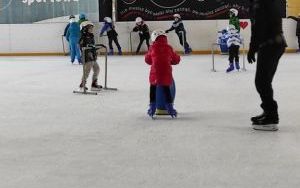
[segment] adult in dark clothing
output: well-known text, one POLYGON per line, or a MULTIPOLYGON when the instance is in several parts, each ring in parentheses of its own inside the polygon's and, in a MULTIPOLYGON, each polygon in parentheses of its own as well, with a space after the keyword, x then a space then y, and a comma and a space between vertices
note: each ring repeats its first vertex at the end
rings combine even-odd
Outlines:
POLYGON ((300 52, 300 12, 298 16, 299 17, 291 16, 287 17, 294 20, 297 22, 296 36, 298 37, 298 43, 299 47, 297 51, 298 52, 300 52))
POLYGON ((147 26, 141 17, 137 17, 136 20, 136 25, 133 29, 133 32, 139 32, 140 42, 137 48, 136 53, 137 55, 140 51, 140 49, 144 41, 146 41, 146 43, 149 50, 150 44, 149 42, 150 38, 150 34, 148 26, 147 26))
POLYGON ((250 64, 256 61, 255 56, 257 52, 257 68, 255 80, 255 84, 262 101, 261 106, 264 112, 261 115, 250 118, 253 123, 253 128, 257 130, 274 131, 278 130, 277 124, 279 123, 278 108, 277 102, 274 100, 273 96, 272 81, 276 72, 279 61, 287 46, 283 33, 282 24, 282 18, 280 12, 280 0, 250 0, 250 10, 252 27, 250 48, 248 54, 248 60, 250 64))
POLYGON ((192 50, 187 41, 186 32, 185 28, 180 15, 178 14, 174 14, 173 17, 174 17, 174 21, 170 29, 169 29, 164 32, 168 33, 170 31, 174 30, 178 37, 181 45, 183 46, 185 50, 185 54, 189 54, 193 51, 192 50))

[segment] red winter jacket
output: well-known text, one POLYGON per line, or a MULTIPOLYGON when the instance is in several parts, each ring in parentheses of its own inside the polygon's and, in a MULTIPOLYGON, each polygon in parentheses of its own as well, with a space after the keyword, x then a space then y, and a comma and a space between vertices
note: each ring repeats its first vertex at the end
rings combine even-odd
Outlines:
POLYGON ((172 83, 173 76, 172 75, 172 66, 170 65, 174 65, 179 64, 180 60, 180 56, 175 53, 173 49, 169 44, 168 46, 167 37, 165 36, 159 36, 150 48, 148 52, 145 56, 145 62, 151 66, 150 74, 149 79, 151 85, 157 85, 170 86, 172 83))

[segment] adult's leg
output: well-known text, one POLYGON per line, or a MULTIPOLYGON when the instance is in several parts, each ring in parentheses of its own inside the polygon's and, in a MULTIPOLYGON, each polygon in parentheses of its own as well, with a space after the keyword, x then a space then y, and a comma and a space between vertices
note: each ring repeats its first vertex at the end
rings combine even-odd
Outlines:
POLYGON ((300 34, 298 37, 298 41, 299 51, 300 49, 300 34))
POLYGON ((278 107, 277 103, 274 99, 273 94, 272 82, 278 66, 279 61, 284 52, 285 48, 284 47, 276 46, 265 46, 259 50, 257 60, 257 69, 256 73, 255 82, 256 88, 261 98, 262 102, 261 106, 264 111, 265 112, 271 114, 277 115, 278 113, 278 107))
POLYGON ((77 43, 75 41, 71 40, 70 41, 70 49, 71 47, 70 55, 72 64, 73 63, 75 59, 76 53, 76 49, 77 45, 76 47, 77 43))

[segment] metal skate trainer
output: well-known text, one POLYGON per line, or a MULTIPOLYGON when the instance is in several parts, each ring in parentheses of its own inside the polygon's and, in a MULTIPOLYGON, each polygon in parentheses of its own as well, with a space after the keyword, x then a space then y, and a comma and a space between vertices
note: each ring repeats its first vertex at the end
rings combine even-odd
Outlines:
MULTIPOLYGON (((92 47, 84 47, 82 51, 83 72, 84 75, 85 73, 84 69, 85 64, 85 60, 86 50, 88 50, 96 48, 96 50, 97 52, 102 49, 105 49, 105 80, 104 87, 101 89, 106 90, 118 91, 117 90, 117 88, 110 88, 107 86, 108 74, 108 64, 107 66, 108 60, 107 62, 108 56, 108 51, 106 46, 102 44, 98 44, 92 47)), ((85 86, 87 84, 85 83, 84 82, 83 90, 74 90, 73 93, 79 94, 96 95, 97 95, 99 91, 101 91, 102 90, 96 91, 88 91, 85 86)))

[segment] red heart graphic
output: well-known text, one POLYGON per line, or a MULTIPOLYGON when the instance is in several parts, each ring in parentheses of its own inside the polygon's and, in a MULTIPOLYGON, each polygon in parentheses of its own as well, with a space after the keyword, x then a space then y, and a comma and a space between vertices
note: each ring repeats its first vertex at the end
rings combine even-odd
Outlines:
POLYGON ((240 27, 243 29, 247 28, 248 24, 248 22, 240 22, 240 27))

